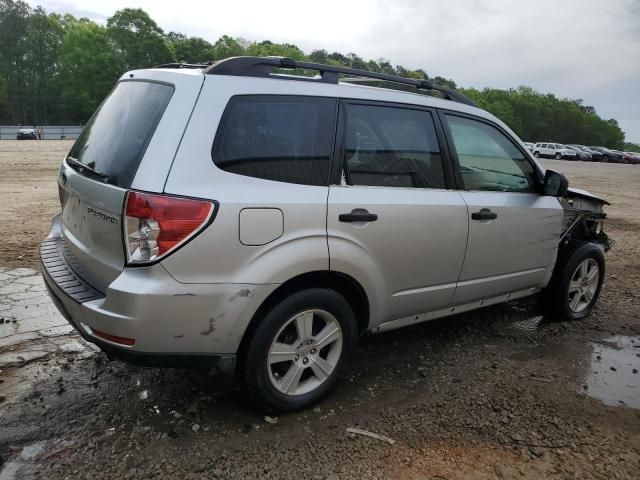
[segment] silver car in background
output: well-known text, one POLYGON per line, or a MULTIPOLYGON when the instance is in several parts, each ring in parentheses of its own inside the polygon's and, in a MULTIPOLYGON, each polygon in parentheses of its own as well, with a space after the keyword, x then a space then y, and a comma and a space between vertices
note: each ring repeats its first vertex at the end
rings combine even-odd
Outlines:
POLYGON ((540 293, 549 318, 578 319, 590 314, 602 285, 608 241, 602 229, 604 201, 585 192, 569 190, 565 176, 542 168, 508 126, 455 91, 420 80, 278 58, 240 57, 200 66, 175 64, 126 73, 93 116, 59 168, 60 212, 41 248, 43 274, 53 300, 78 332, 113 358, 141 365, 203 368, 219 374, 232 374, 261 409, 291 412, 319 401, 336 385, 360 337, 540 293), (340 79, 340 74, 414 86, 417 93, 356 85, 340 79), (318 72, 316 77, 283 75, 282 70, 294 74, 299 70, 318 72))
POLYGON ((591 152, 586 149, 581 147, 577 145, 566 145, 566 147, 571 149, 575 151, 580 161, 591 161, 593 160, 593 156, 591 152))

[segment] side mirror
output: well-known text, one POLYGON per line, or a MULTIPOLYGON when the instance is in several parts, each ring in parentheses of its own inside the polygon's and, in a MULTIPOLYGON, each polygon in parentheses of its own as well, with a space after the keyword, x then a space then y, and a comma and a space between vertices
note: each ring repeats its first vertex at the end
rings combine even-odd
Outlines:
POLYGON ((550 196, 561 197, 565 196, 568 190, 569 184, 567 177, 563 174, 552 170, 546 170, 545 174, 544 183, 544 194, 550 196))

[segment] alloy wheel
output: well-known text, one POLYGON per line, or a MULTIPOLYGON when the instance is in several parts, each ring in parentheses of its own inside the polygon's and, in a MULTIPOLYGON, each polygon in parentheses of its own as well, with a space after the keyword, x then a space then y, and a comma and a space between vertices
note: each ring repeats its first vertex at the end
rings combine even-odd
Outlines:
POLYGON ((594 258, 587 258, 577 267, 570 280, 568 292, 568 301, 570 310, 576 314, 584 310, 589 306, 597 291, 600 277, 600 270, 598 264, 594 258))
POLYGON ((324 310, 314 309, 304 311, 290 318, 282 327, 275 336, 268 351, 267 363, 268 377, 273 387, 280 393, 291 396, 303 395, 314 390, 327 380, 337 366, 342 353, 343 333, 339 322, 332 314, 324 310))

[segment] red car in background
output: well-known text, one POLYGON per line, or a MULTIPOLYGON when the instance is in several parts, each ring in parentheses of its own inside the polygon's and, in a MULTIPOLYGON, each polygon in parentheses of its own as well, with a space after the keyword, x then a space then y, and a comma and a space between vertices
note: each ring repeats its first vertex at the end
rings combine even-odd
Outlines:
POLYGON ((622 161, 625 163, 640 165, 640 153, 636 152, 622 152, 623 157, 622 161))

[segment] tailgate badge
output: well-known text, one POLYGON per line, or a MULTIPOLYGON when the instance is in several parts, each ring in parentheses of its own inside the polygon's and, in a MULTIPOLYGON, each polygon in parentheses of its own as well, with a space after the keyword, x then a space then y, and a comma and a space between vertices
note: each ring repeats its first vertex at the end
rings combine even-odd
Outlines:
POLYGON ((104 221, 108 222, 112 224, 117 224, 119 223, 117 218, 103 213, 90 207, 87 207, 87 212, 91 215, 96 217, 104 221))

